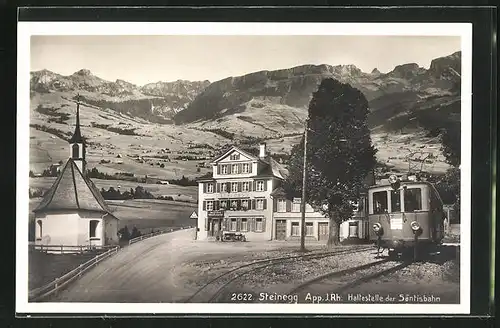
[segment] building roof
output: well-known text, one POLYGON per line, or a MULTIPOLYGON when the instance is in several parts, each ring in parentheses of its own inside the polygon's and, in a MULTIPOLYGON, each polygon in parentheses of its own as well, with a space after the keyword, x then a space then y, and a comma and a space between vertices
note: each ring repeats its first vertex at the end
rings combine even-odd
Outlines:
POLYGON ((86 210, 107 213, 113 216, 103 197, 98 189, 90 179, 84 176, 76 164, 74 160, 70 158, 64 166, 55 182, 46 194, 34 212, 65 210, 86 210))
POLYGON ((214 164, 221 160, 225 157, 230 153, 235 150, 236 150, 247 157, 253 160, 257 160, 260 158, 257 156, 255 156, 246 151, 243 150, 235 146, 231 146, 228 150, 211 161, 212 164, 214 164))

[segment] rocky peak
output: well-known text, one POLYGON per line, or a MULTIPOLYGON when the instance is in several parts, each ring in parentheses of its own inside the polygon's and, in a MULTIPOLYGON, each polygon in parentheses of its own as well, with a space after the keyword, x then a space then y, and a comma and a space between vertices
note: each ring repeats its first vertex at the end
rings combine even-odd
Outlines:
POLYGON ((398 78, 410 79, 426 71, 424 70, 426 69, 419 67, 420 66, 416 63, 409 63, 407 64, 399 65, 394 68, 388 75, 398 78))
POLYGON ((460 76, 461 72, 461 50, 448 56, 437 58, 431 61, 429 72, 432 75, 437 78, 442 77, 447 77, 455 75, 460 76))
POLYGON ((91 71, 87 69, 82 69, 78 71, 73 74, 73 75, 90 76, 92 75, 91 71))
POLYGON ((371 72, 370 74, 375 75, 379 75, 382 73, 376 68, 374 68, 371 72))

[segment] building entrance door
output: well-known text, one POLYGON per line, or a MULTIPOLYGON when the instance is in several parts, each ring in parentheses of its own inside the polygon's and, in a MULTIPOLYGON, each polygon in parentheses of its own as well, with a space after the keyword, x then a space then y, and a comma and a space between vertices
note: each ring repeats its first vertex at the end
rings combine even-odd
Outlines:
POLYGON ((276 220, 276 239, 279 240, 285 240, 286 238, 286 220, 276 220))
POLYGON ((329 232, 329 226, 327 222, 319 222, 318 225, 318 239, 321 240, 328 240, 329 232))
POLYGON ((210 219, 210 224, 209 235, 212 236, 218 236, 219 232, 221 229, 221 220, 219 219, 210 219))
POLYGON ((355 222, 349 222, 349 233, 348 237, 351 238, 359 238, 359 228, 358 221, 353 221, 355 222))

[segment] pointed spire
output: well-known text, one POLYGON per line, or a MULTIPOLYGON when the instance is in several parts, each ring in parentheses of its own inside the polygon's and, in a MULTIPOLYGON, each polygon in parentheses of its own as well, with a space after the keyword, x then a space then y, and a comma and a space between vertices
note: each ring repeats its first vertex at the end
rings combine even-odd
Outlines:
POLYGON ((70 143, 83 143, 83 140, 80 129, 79 110, 80 99, 80 95, 78 93, 77 97, 77 101, 76 104, 77 104, 76 123, 75 131, 72 137, 69 142, 70 143))

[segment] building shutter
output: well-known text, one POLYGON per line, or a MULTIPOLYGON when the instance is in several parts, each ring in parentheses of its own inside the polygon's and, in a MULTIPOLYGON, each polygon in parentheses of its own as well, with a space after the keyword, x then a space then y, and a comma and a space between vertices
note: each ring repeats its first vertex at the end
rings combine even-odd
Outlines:
POLYGON ((231 192, 231 186, 229 182, 227 182, 226 185, 226 192, 229 192, 227 193, 231 192))
POLYGON ((221 170, 221 165, 217 165, 217 174, 220 174, 221 170))
POLYGON ((274 198, 273 199, 273 212, 277 212, 277 207, 278 199, 274 198))
POLYGON ((287 199, 286 202, 286 212, 291 212, 292 203, 291 201, 287 199))
POLYGON ((238 173, 242 173, 243 172, 242 167, 242 163, 239 163, 238 166, 238 173))
MULTIPOLYGON (((262 219, 262 232, 265 232, 266 230, 266 219, 264 216, 262 219)), ((265 205, 265 202, 264 203, 265 205)))
POLYGON ((264 191, 267 191, 267 183, 268 181, 267 180, 263 180, 264 184, 264 191))
POLYGON ((241 218, 237 218, 236 229, 237 232, 239 232, 241 228, 241 218))
POLYGON ((217 183, 216 186, 216 192, 220 192, 220 183, 217 183))
POLYGON ((206 193, 207 191, 207 183, 203 183, 203 193, 206 193))
POLYGON ((263 209, 266 210, 267 208, 267 199, 263 199, 263 209))
POLYGON ((241 192, 242 190, 242 182, 238 182, 238 192, 241 192))
POLYGON ((203 201, 203 210, 206 211, 206 201, 203 201))
POLYGON ((220 208, 220 201, 216 200, 218 201, 214 201, 214 210, 219 210, 220 208))
POLYGON ((249 163, 249 173, 252 173, 252 169, 253 163, 249 163))
POLYGON ((253 190, 257 190, 256 185, 257 181, 253 181, 252 185, 253 183, 253 190))
POLYGON ((253 199, 251 201, 251 209, 256 209, 256 201, 257 200, 253 199))
POLYGON ((253 185, 252 181, 249 181, 248 184, 249 186, 248 187, 250 192, 253 191, 253 187, 252 189, 253 185))

